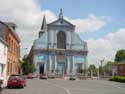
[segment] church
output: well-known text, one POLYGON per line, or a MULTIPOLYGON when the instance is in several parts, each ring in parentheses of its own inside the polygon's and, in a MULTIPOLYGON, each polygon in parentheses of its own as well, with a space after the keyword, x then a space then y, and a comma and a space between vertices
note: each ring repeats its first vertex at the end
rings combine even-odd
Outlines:
POLYGON ((38 39, 34 40, 33 46, 32 47, 30 53, 32 56, 32 63, 34 63, 36 68, 36 73, 39 74, 45 73, 49 75, 49 74, 53 73, 57 73, 59 75, 67 75, 76 74, 79 68, 86 69, 87 65, 87 56, 88 52, 87 47, 87 42, 83 41, 75 31, 75 25, 74 25, 65 19, 63 15, 62 9, 61 8, 58 19, 50 23, 48 23, 46 22, 46 18, 44 15, 41 28, 38 35, 39 36, 38 39))

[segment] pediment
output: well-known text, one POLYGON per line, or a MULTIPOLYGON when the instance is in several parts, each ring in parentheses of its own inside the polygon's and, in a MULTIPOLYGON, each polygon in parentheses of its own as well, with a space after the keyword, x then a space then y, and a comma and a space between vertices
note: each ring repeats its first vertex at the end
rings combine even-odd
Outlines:
POLYGON ((47 25, 57 25, 60 26, 58 25, 65 26, 70 26, 75 27, 75 25, 74 25, 68 21, 63 18, 62 19, 58 19, 55 21, 47 25))

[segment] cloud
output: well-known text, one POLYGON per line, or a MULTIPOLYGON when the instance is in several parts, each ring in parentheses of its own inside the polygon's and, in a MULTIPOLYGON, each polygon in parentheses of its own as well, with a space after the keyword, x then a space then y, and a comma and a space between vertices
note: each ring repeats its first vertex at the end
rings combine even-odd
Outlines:
POLYGON ((91 15, 88 15, 88 17, 83 19, 75 19, 70 21, 77 26, 76 27, 77 32, 94 32, 102 28, 107 25, 107 24, 110 20, 110 17, 104 16, 98 17, 93 14, 89 14, 91 15))
POLYGON ((124 49, 125 47, 125 37, 124 39, 125 33, 125 28, 122 28, 116 31, 117 32, 109 33, 109 34, 104 37, 106 38, 95 39, 91 39, 87 40, 88 44, 89 53, 88 58, 89 58, 88 60, 89 64, 93 64, 93 63, 97 65, 98 65, 101 59, 105 58, 106 61, 110 60, 114 61, 114 58, 117 50, 124 49))
POLYGON ((24 48, 28 47, 28 51, 30 50, 32 43, 33 45, 33 40, 37 38, 38 34, 37 36, 39 29, 40 31, 40 27, 42 23, 42 19, 44 14, 46 15, 48 23, 49 22, 50 22, 57 18, 56 17, 54 13, 53 13, 49 10, 41 11, 41 10, 38 4, 37 0, 10 0, 12 1, 8 0, 2 0, 0 4, 1 8, 0 9, 0 20, 6 22, 14 22, 18 26, 17 30, 16 30, 19 35, 21 39, 21 52, 23 52, 24 48))
MULTIPOLYGON (((50 22, 56 19, 57 18, 53 12, 49 10, 41 10, 37 2, 37 0, 1 0, 0 7, 0 20, 5 21, 10 21, 16 23, 18 27, 17 29, 17 33, 18 33, 21 39, 21 53, 22 55, 25 53, 30 50, 31 47, 33 43, 33 40, 37 39, 39 30, 42 23, 42 19, 44 14, 46 15, 47 21, 48 22, 50 22), (26 51, 25 52, 25 48, 28 48, 28 50, 26 51)), ((116 51, 120 49, 125 48, 125 37, 124 39, 125 33, 125 29, 120 29, 115 32, 111 33, 110 33, 103 38, 97 39, 89 39, 87 40, 88 44, 89 52, 88 58, 88 62, 91 63, 97 64, 103 58, 105 58, 107 60, 113 60, 115 55, 116 51)), ((71 22, 76 25, 76 31, 81 32, 79 33, 86 32, 93 32, 98 30, 102 28, 107 25, 107 23, 111 21, 111 18, 106 16, 104 16, 98 17, 93 14, 89 14, 87 18, 77 19, 73 19, 65 18, 67 19, 71 22)))

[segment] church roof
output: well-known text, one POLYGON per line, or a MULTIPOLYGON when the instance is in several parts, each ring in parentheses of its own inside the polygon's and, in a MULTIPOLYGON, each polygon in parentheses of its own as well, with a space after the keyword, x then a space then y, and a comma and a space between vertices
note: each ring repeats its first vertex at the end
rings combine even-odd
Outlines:
POLYGON ((75 25, 74 25, 65 19, 64 20, 63 13, 62 9, 61 9, 59 14, 59 18, 56 20, 48 24, 49 25, 59 25, 68 26, 75 27, 75 25))
POLYGON ((57 20, 50 23, 47 25, 61 25, 74 27, 76 26, 74 25, 68 21, 63 18, 59 19, 61 18, 57 19, 57 20))
POLYGON ((42 27, 41 25, 41 30, 46 30, 47 29, 47 25, 45 15, 43 18, 42 27))

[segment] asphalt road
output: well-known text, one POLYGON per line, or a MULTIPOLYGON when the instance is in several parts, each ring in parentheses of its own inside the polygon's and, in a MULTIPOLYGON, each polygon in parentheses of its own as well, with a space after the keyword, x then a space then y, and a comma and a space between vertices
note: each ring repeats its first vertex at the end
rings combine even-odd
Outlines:
POLYGON ((37 79, 31 79, 27 80, 27 86, 23 89, 4 89, 2 92, 2 94, 125 94, 125 83, 119 83, 107 81, 101 80, 80 80, 72 81, 60 79, 52 79, 44 80, 40 80, 36 78, 37 79))

